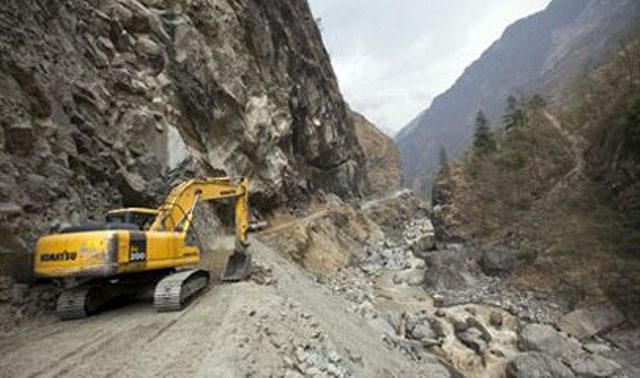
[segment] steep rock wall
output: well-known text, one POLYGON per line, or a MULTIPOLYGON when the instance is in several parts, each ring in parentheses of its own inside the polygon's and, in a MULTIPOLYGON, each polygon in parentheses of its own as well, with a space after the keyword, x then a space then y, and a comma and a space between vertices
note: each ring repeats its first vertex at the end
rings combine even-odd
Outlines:
POLYGON ((112 206, 155 205, 169 187, 170 178, 220 174, 250 176, 254 206, 266 208, 288 204, 319 188, 345 197, 359 195, 365 179, 363 157, 319 33, 306 1, 198 0, 72 0, 63 2, 6 0, 0 4, 0 244, 3 250, 29 249, 38 236, 66 221, 77 223, 92 219, 112 206))

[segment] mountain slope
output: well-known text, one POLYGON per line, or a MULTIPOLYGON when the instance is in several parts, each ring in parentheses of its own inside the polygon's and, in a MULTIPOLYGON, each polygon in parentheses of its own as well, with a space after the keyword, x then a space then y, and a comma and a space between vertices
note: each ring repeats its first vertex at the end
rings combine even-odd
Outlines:
POLYGON ((398 150, 391 138, 386 135, 373 124, 363 116, 351 110, 350 115, 353 121, 358 141, 364 151, 366 163, 366 173, 368 182, 365 188, 365 194, 370 195, 382 196, 400 188, 403 180, 402 175, 402 166, 398 150))
POLYGON ((524 114, 523 121, 495 134, 496 148, 490 151, 474 148, 467 156, 440 173, 434 187, 433 201, 436 227, 442 238, 472 240, 478 243, 504 246, 504 259, 518 259, 521 255, 532 263, 518 272, 518 281, 539 287, 548 286, 559 293, 569 286, 581 291, 580 302, 610 300, 631 319, 637 319, 640 284, 637 273, 640 268, 640 140, 640 59, 640 31, 633 31, 623 45, 602 64, 565 92, 562 105, 522 102, 512 113, 524 114))
POLYGON ((468 145, 473 131, 473 120, 477 111, 481 108, 495 125, 502 114, 508 96, 519 92, 557 95, 565 85, 587 70, 595 67, 611 49, 622 35, 633 26, 640 16, 640 3, 633 0, 591 0, 587 1, 553 0, 546 10, 519 21, 508 27, 503 36, 488 49, 477 61, 472 64, 449 90, 435 99, 430 107, 419 115, 396 136, 404 166, 405 178, 411 186, 424 186, 425 181, 429 181, 437 165, 439 147, 443 146, 452 155, 460 155, 468 145))

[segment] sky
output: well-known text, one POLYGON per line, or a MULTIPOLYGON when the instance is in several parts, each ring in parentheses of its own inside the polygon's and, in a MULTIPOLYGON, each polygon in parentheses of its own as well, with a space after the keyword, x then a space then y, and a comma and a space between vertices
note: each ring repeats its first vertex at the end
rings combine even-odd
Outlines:
POLYGON ((545 8, 551 0, 309 0, 315 18, 319 20, 320 28, 343 94, 350 106, 363 114, 388 134, 396 133, 430 104, 433 98, 450 88, 467 66, 480 57, 483 51, 499 38, 506 27, 515 21, 545 8))

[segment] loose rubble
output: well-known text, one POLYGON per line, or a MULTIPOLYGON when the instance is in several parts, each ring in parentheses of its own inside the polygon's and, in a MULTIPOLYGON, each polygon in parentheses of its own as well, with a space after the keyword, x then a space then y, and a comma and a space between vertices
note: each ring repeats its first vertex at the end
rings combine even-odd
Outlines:
MULTIPOLYGON (((281 313, 273 319, 273 312, 265 309, 259 310, 249 307, 245 309, 248 318, 252 319, 250 329, 244 330, 236 339, 239 348, 256 348, 254 338, 261 338, 260 343, 275 349, 282 359, 278 364, 276 360, 273 373, 280 371, 291 377, 302 376, 337 377, 337 378, 352 377, 351 362, 346 360, 338 352, 314 316, 304 311, 300 304, 290 299, 285 298, 280 302, 281 313), (283 328, 296 329, 295 334, 290 331, 286 332, 283 328)), ((256 365, 264 373, 269 366, 256 365)))
MULTIPOLYGON (((473 246, 457 244, 443 245, 445 249, 433 250, 431 243, 417 249, 415 230, 430 230, 423 218, 407 223, 401 241, 392 236, 372 245, 367 245, 356 267, 345 267, 326 283, 335 291, 354 304, 350 309, 366 319, 381 335, 388 347, 400 350, 411 360, 428 361, 435 355, 441 355, 455 369, 468 376, 547 377, 623 377, 620 363, 605 356, 615 347, 608 343, 583 343, 577 339, 552 327, 569 312, 567 304, 545 292, 537 292, 508 285, 504 278, 524 262, 508 257, 507 251, 473 253, 473 246), (408 311, 393 299, 387 299, 385 291, 397 293, 399 302, 402 290, 410 290, 414 285, 425 289, 432 295, 419 304, 411 305, 421 309, 408 311), (402 278, 417 272, 421 278, 412 284, 402 278), (390 303, 396 303, 398 310, 382 309, 390 303)), ((594 319, 600 331, 621 323, 615 313, 603 317, 602 310, 590 312, 602 315, 594 319)), ((578 323, 584 329, 594 329, 584 320, 578 323)), ((578 315, 570 315, 569 320, 578 315)))

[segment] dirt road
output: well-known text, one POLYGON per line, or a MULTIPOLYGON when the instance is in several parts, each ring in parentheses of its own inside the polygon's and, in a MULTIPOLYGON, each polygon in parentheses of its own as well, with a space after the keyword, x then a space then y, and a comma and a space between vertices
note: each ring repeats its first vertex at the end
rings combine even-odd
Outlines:
POLYGON ((327 288, 315 282, 312 277, 278 253, 255 240, 253 246, 254 259, 272 267, 276 284, 267 286, 249 282, 213 286, 181 313, 156 313, 149 301, 132 304, 81 320, 63 322, 50 318, 23 328, 0 340, 0 377, 106 376, 163 376, 278 376, 306 369, 306 373, 318 372, 327 376, 332 370, 336 375, 385 376, 392 374, 407 376, 449 376, 439 364, 414 364, 397 351, 388 349, 382 344, 380 332, 372 328, 359 317, 346 311, 347 306, 344 300, 331 294, 327 288))

